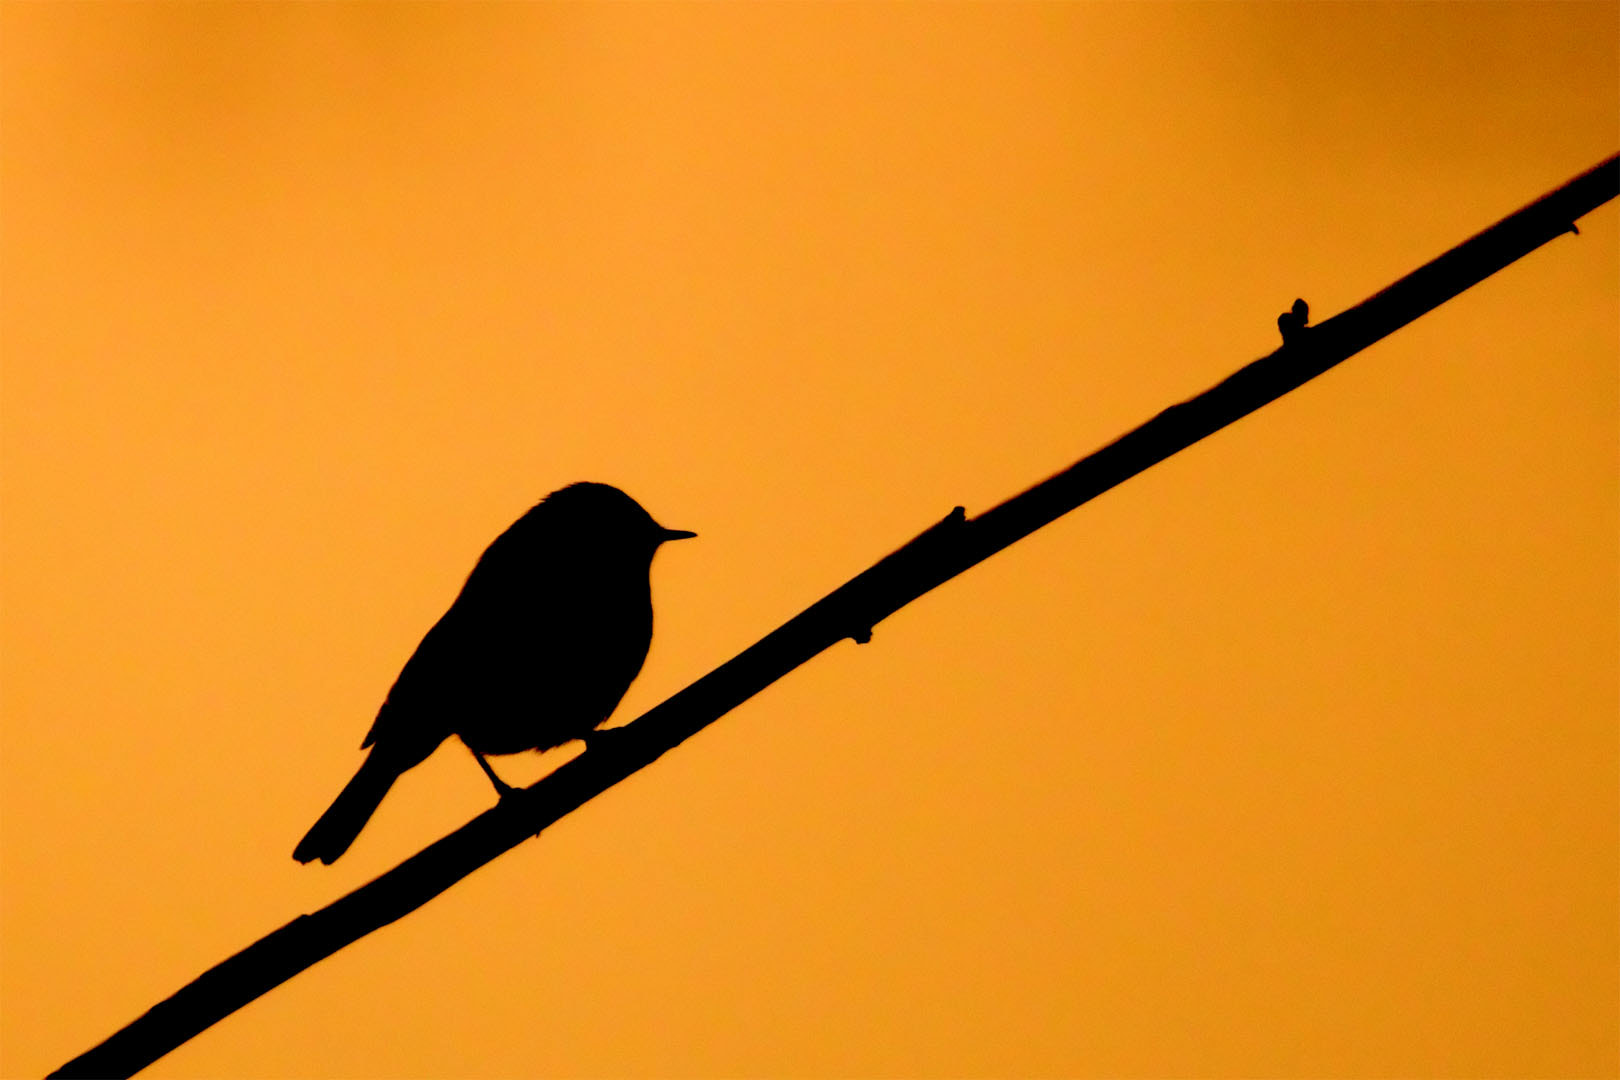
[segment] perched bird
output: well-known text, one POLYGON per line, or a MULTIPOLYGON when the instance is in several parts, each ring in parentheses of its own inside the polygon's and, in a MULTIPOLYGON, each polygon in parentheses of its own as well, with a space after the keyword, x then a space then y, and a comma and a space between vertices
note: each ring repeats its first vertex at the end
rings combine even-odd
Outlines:
POLYGON ((605 484, 582 482, 554 491, 509 527, 483 553, 453 604, 429 631, 400 672, 361 746, 371 751, 357 773, 293 851, 296 861, 332 863, 346 851, 400 775, 423 761, 452 734, 461 738, 502 796, 512 790, 492 771, 484 755, 548 749, 589 735, 609 717, 643 665, 653 632, 649 572, 654 554, 663 543, 696 534, 662 527, 626 493, 605 484))

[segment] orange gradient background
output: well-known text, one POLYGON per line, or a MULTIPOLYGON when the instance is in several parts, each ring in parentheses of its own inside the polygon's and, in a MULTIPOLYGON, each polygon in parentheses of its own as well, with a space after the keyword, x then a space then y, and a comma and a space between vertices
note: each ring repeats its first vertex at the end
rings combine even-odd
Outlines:
MULTIPOLYGON (((291 847, 352 772, 377 702, 487 542, 545 492, 579 478, 611 481, 699 540, 665 550, 653 567, 658 636, 621 719, 658 703, 951 509, 982 511, 1277 345, 1274 317, 1301 295, 1325 318, 1620 148, 1620 5, 60 5, 2 5, 3 781, 0 804, 0 1073, 42 1075, 231 953, 378 874, 490 805, 489 784, 454 743, 402 781, 352 851, 332 868, 296 866, 291 847)), ((1620 463, 1620 229, 1615 206, 1327 376, 1024 541, 883 623, 869 646, 840 643, 650 769, 408 917, 297 977, 152 1067, 152 1077, 854 1076, 1593 1076, 1620 1071, 1620 463)), ((534 779, 572 751, 496 761, 513 779, 534 779)))

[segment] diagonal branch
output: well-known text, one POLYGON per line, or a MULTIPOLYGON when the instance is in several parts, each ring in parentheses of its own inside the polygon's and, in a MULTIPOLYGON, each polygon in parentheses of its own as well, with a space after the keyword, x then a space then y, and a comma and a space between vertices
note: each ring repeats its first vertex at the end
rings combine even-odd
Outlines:
POLYGON ((715 670, 627 725, 621 736, 574 759, 367 884, 313 914, 302 915, 208 971, 99 1045, 63 1065, 52 1077, 127 1077, 288 979, 372 931, 415 910, 474 871, 649 764, 779 678, 847 636, 864 644, 875 624, 923 594, 1078 506, 1296 388, 1565 232, 1575 232, 1575 220, 1620 194, 1620 154, 1607 159, 1355 306, 1315 327, 1306 327, 1303 302, 1279 320, 1285 345, 1195 397, 1176 405, 1059 473, 971 520, 960 508, 715 670))

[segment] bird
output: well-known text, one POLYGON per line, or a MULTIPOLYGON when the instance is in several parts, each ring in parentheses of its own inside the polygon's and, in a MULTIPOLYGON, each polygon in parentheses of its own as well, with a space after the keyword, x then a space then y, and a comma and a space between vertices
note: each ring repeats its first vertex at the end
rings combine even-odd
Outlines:
POLYGON ((396 678, 360 748, 370 750, 361 767, 293 851, 295 861, 332 863, 347 851, 399 776, 422 762, 453 734, 468 748, 502 799, 512 792, 489 765, 486 756, 550 749, 580 738, 589 747, 643 666, 653 633, 650 566, 660 545, 697 534, 663 527, 629 495, 608 484, 580 481, 548 494, 495 539, 481 555, 453 603, 421 641, 396 678))

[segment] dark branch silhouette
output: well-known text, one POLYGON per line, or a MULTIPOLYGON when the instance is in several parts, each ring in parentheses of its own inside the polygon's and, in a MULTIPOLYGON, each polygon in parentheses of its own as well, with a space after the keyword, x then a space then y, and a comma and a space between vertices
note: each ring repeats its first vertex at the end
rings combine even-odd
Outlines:
POLYGON ((94 1048, 64 1064, 52 1077, 127 1077, 274 987, 379 927, 410 913, 477 869, 652 762, 791 670, 846 637, 864 644, 877 623, 924 593, 1087 501, 1303 384, 1563 233, 1576 231, 1575 220, 1620 194, 1619 154, 1609 158, 1355 306, 1312 328, 1302 300, 1278 320, 1285 344, 1203 393, 1172 407, 1076 464, 971 520, 961 507, 749 648, 640 717, 611 742, 596 746, 379 877, 313 914, 299 917, 216 966, 94 1048))

